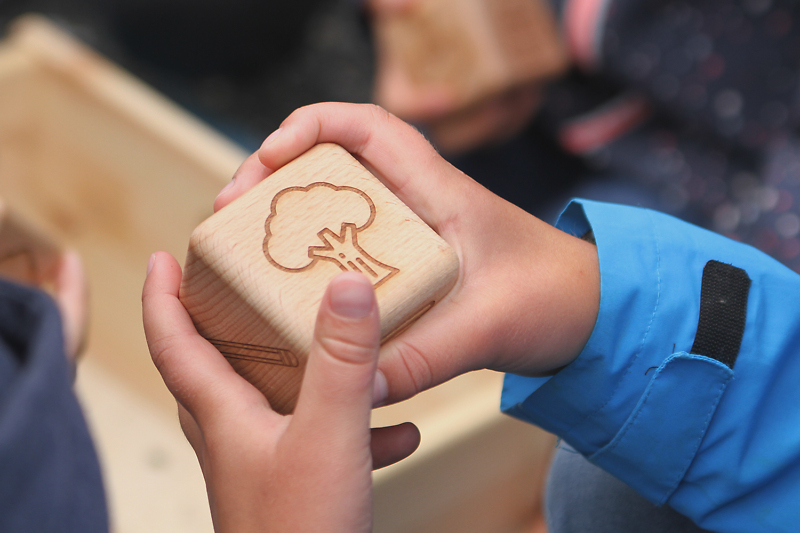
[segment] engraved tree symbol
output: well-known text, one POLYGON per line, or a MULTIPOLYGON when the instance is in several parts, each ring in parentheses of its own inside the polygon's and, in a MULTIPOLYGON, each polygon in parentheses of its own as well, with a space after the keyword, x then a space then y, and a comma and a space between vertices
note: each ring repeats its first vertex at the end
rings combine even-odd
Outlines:
POLYGON ((356 271, 367 275, 376 287, 388 280, 398 269, 383 263, 374 258, 359 245, 357 235, 374 221, 376 210, 374 204, 367 194, 355 188, 344 186, 340 187, 319 181, 306 187, 290 187, 279 192, 273 199, 270 213, 265 224, 266 235, 263 244, 264 254, 271 264, 284 271, 301 272, 311 268, 320 260, 332 262, 344 271, 356 271))

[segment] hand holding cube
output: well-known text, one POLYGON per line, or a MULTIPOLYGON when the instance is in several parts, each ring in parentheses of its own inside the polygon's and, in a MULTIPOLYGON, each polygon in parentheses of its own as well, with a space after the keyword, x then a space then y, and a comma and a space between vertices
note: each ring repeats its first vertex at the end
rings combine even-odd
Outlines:
POLYGON ((296 110, 254 155, 242 165, 233 184, 224 190, 217 199, 215 208, 222 208, 288 163, 317 143, 338 142, 367 167, 380 181, 453 247, 461 260, 456 286, 405 333, 383 345, 379 367, 389 382, 389 402, 400 401, 460 374, 482 368, 529 374, 548 372, 567 364, 578 355, 592 332, 599 304, 599 276, 595 246, 557 230, 496 196, 447 163, 416 130, 377 107, 348 104, 319 104, 296 110))
POLYGON ((181 300, 191 315, 199 332, 220 350, 242 375, 258 387, 278 412, 291 413, 298 393, 313 333, 314 318, 326 285, 338 272, 362 272, 376 289, 381 313, 381 335, 384 343, 404 330, 446 294, 456 280, 459 262, 451 247, 342 148, 331 144, 316 146, 269 177, 238 200, 196 228, 191 241, 181 290, 181 300))

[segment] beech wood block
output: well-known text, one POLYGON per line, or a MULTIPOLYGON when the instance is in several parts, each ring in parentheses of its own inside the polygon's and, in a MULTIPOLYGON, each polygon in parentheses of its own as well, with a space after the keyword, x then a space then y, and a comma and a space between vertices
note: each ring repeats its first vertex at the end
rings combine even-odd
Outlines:
POLYGON ((446 295, 457 279, 459 264, 454 250, 342 147, 331 144, 318 145, 288 164, 198 226, 191 237, 180 295, 200 334, 213 343, 239 373, 259 388, 278 412, 287 413, 293 411, 310 347, 318 308, 329 281, 342 271, 362 271, 374 284, 381 316, 381 335, 384 343, 400 333, 446 295))
POLYGON ((24 222, 10 210, 0 198, 0 277, 34 286, 46 288, 52 288, 60 258, 60 250, 51 242, 24 222))
POLYGON ((402 11, 375 12, 373 25, 378 59, 375 101, 406 120, 425 120, 436 117, 419 116, 420 111, 413 95, 431 89, 449 94, 450 108, 437 111, 444 114, 462 111, 488 98, 502 94, 518 86, 538 81, 548 80, 566 71, 569 59, 550 6, 543 0, 419 0, 402 11))

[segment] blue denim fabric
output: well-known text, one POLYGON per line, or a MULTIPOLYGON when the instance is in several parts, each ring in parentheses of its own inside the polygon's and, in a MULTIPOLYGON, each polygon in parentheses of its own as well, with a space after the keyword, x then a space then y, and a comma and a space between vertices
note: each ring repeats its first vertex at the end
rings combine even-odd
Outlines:
POLYGON ((556 451, 547 484, 545 510, 549 533, 702 533, 706 531, 695 524, 688 518, 667 506, 658 506, 650 502, 627 485, 593 464, 563 442, 556 451))

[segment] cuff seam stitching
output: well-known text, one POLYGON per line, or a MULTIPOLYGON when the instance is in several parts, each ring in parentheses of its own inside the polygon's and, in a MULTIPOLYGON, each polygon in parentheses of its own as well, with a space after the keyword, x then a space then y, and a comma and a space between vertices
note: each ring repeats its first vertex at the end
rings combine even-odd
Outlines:
MULTIPOLYGON (((614 388, 600 407, 587 414, 579 421, 567 430, 566 433, 571 433, 582 424, 605 409, 616 395, 625 380, 631 373, 635 363, 641 355, 645 347, 646 341, 653 326, 660 303, 661 287, 661 279, 660 270, 661 260, 658 234, 656 230, 656 225, 651 212, 647 211, 647 216, 651 224, 651 229, 655 246, 656 264, 656 299, 648 325, 643 335, 637 351, 631 358, 624 373, 617 382, 614 388)), ((588 222, 588 215, 584 215, 588 222)))

